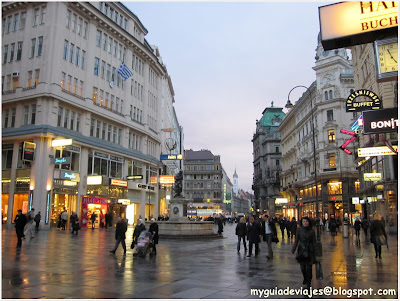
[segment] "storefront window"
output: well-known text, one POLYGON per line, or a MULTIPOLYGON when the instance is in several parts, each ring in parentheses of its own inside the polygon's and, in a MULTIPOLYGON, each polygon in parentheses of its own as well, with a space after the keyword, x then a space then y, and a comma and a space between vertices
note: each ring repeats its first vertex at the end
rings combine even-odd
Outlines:
POLYGON ((19 209, 21 209, 23 214, 26 214, 28 211, 28 204, 29 194, 14 194, 14 203, 13 212, 13 216, 14 218, 17 214, 19 209))
POLYGON ((65 210, 67 210, 69 217, 72 213, 72 211, 76 212, 77 206, 77 196, 75 195, 61 194, 54 194, 51 209, 51 217, 50 226, 53 227, 57 227, 57 226, 59 219, 60 214, 65 210))
POLYGON ((304 196, 304 190, 300 190, 300 197, 303 198, 304 196))
MULTIPOLYGON (((7 194, 3 193, 2 196, 1 202, 2 204, 2 222, 6 222, 8 218, 7 211, 8 213, 8 208, 9 194, 7 194)), ((4 192, 4 190, 2 191, 4 192)))
POLYGON ((328 188, 328 194, 331 195, 338 194, 342 194, 342 182, 330 182, 327 184, 328 188))
POLYGON ((104 176, 120 178, 122 177, 123 164, 124 160, 123 158, 111 156, 97 152, 90 152, 88 159, 88 175, 104 175, 104 176))
POLYGON ((128 161, 128 176, 135 175, 143 175, 142 163, 141 163, 131 160, 132 161, 128 161))
POLYGON ((9 169, 11 169, 12 161, 13 149, 13 145, 11 144, 3 144, 2 147, 2 170, 9 169))
POLYGON ((355 189, 355 193, 359 193, 360 187, 360 181, 358 180, 354 182, 355 189))
POLYGON ((62 164, 60 167, 60 164, 56 164, 55 167, 57 169, 69 170, 77 172, 79 172, 79 165, 80 151, 80 147, 72 146, 64 146, 62 151, 62 153, 60 149, 56 150, 55 157, 56 158, 67 157, 71 158, 71 163, 69 164, 62 164))

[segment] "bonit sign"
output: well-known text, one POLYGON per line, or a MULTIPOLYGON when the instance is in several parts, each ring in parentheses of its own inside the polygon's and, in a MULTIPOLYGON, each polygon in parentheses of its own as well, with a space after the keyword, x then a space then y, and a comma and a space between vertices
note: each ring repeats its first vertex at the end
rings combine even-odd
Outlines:
POLYGON ((390 109, 385 109, 373 111, 367 111, 363 112, 364 126, 364 133, 367 134, 383 133, 390 132, 398 132, 398 113, 397 108, 388 108, 390 109))
POLYGON ((398 19, 398 1, 360 1, 354 2, 350 1, 348 2, 342 2, 319 7, 319 11, 321 40, 324 50, 329 50, 368 43, 373 42, 378 34, 397 35, 398 19))

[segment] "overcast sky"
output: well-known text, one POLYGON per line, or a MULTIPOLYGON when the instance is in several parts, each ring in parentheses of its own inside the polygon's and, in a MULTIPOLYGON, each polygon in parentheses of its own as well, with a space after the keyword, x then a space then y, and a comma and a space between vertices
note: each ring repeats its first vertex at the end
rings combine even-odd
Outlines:
MULTIPOLYGON (((318 7, 335 2, 203 2, 123 2, 137 16, 148 31, 146 38, 150 45, 158 45, 161 56, 171 78, 175 93, 175 107, 179 122, 184 128, 184 148, 193 150, 208 149, 215 155, 220 155, 222 164, 232 182, 235 167, 239 177, 239 188, 252 192, 253 166, 253 150, 251 141, 256 128, 256 121, 262 117, 263 110, 274 102, 274 106, 284 107, 289 91, 296 85, 309 86, 315 79, 314 67, 319 27, 318 7)), ((293 104, 306 89, 298 88, 293 91, 290 98, 293 104)))

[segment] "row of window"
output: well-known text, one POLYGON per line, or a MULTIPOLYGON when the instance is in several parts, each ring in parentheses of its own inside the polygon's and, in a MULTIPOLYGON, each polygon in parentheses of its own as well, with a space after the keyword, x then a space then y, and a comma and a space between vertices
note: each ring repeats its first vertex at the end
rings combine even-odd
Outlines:
POLYGON ((84 20, 80 17, 78 18, 77 14, 73 13, 69 10, 67 10, 66 22, 66 26, 67 28, 71 28, 73 32, 75 32, 79 35, 83 36, 83 38, 87 39, 88 31, 88 22, 84 20))
POLYGON ((134 149, 140 151, 141 151, 142 136, 141 138, 141 136, 134 133, 130 131, 129 130, 129 135, 128 146, 130 149, 134 149))
POLYGON ((76 47, 76 53, 75 50, 75 45, 67 40, 64 41, 63 58, 64 60, 68 60, 70 63, 74 64, 82 69, 85 69, 86 51, 82 49, 79 48, 81 47, 76 47), (68 48, 69 50, 69 56, 68 53, 68 48))
POLYGON ((75 131, 80 132, 80 130, 81 114, 68 109, 64 108, 60 106, 58 110, 58 113, 57 126, 66 128, 75 131))
POLYGON ((124 89, 124 81, 119 73, 118 73, 116 68, 111 66, 110 64, 106 64, 106 62, 102 60, 100 65, 100 59, 96 57, 95 56, 94 67, 94 75, 99 76, 103 79, 106 79, 108 83, 109 82, 113 81, 116 85, 118 87, 122 87, 120 88, 124 89))
POLYGON ((199 165, 201 166, 197 165, 190 166, 192 165, 186 165, 185 168, 185 170, 190 171, 194 171, 211 170, 219 170, 219 165, 199 165))
POLYGON ((204 183, 202 182, 186 182, 186 188, 189 189, 201 189, 205 188, 210 189, 217 189, 221 188, 221 187, 220 183, 216 182, 213 183, 209 182, 204 183))
POLYGON ((121 178, 123 173, 122 174, 123 169, 124 159, 123 158, 115 157, 111 155, 104 154, 94 151, 89 153, 88 160, 88 175, 102 175, 113 178, 121 178))
POLYGON ((32 104, 30 105, 24 105, 23 123, 23 125, 35 124, 36 114, 36 104, 32 104))
POLYGON ((111 95, 107 92, 104 93, 104 90, 100 89, 100 91, 97 87, 93 87, 93 92, 92 96, 93 104, 95 104, 105 108, 111 111, 117 112, 122 114, 124 111, 124 101, 118 97, 115 97, 112 93, 111 95))
MULTIPOLYGON (((20 30, 24 30, 26 21, 27 14, 26 12, 22 12, 20 13, 15 14, 2 19, 2 35, 4 35, 4 33, 8 34, 8 33, 20 30)), ((34 12, 32 26, 35 27, 39 25, 45 24, 46 6, 40 6, 42 7, 35 8, 33 12, 34 12)))
MULTIPOLYGON (((19 87, 19 81, 20 77, 18 73, 18 75, 12 74, 10 74, 6 76, 2 76, 2 92, 14 90, 19 87)), ((34 69, 36 70, 31 70, 27 72, 27 88, 30 88, 37 85, 39 83, 40 69, 34 69)))
POLYGON ((149 77, 149 83, 154 87, 157 89, 158 87, 157 78, 157 74, 151 69, 150 68, 149 77))
POLYGON ((154 95, 149 91, 148 94, 148 107, 152 109, 156 112, 158 111, 157 106, 157 97, 154 95))
POLYGON ((136 71, 139 75, 144 76, 144 62, 138 57, 134 55, 132 55, 132 70, 136 71))
POLYGON ((109 3, 99 2, 99 4, 98 9, 105 15, 113 21, 118 25, 125 30, 127 30, 127 19, 123 17, 123 15, 118 13, 109 3))
POLYGON ((157 127, 156 126, 157 122, 155 118, 154 118, 150 115, 148 113, 147 118, 149 126, 149 128, 155 131, 156 131, 157 127))
POLYGON ((137 122, 142 123, 142 110, 139 109, 132 105, 130 105, 130 116, 131 120, 133 120, 137 122))
POLYGON ((147 154, 151 156, 156 157, 157 155, 157 144, 149 140, 147 142, 147 154))
MULTIPOLYGON (((191 195, 193 199, 204 199, 205 195, 207 196, 207 199, 211 199, 211 192, 192 192, 194 193, 189 192, 185 192, 185 195, 187 199, 191 199, 191 195)), ((216 199, 220 198, 221 194, 222 193, 214 191, 213 194, 213 198, 216 199)))
POLYGON ((112 38, 105 33, 100 30, 97 30, 96 37, 96 46, 101 48, 114 56, 123 61, 125 61, 126 53, 126 47, 125 47, 117 41, 112 38))
POLYGON ((11 62, 14 60, 15 54, 16 52, 16 61, 20 61, 22 56, 22 50, 23 42, 17 42, 17 47, 15 50, 16 43, 11 43, 9 48, 9 45, 4 45, 3 48, 3 59, 2 63, 5 64, 7 61, 8 58, 10 63, 11 62), (10 50, 10 54, 8 57, 8 50, 10 50))
POLYGON ((132 95, 140 100, 144 101, 144 86, 137 82, 132 79, 131 82, 131 95, 132 95))
POLYGON ((61 88, 67 91, 80 96, 81 98, 82 96, 83 89, 84 83, 84 81, 80 80, 77 79, 79 78, 72 78, 72 75, 68 75, 64 72, 62 72, 62 74, 60 84, 61 88), (79 82, 79 88, 78 85, 78 80, 79 82))
POLYGON ((121 145, 122 133, 122 129, 112 125, 102 121, 91 118, 90 132, 90 136, 98 138, 121 145))

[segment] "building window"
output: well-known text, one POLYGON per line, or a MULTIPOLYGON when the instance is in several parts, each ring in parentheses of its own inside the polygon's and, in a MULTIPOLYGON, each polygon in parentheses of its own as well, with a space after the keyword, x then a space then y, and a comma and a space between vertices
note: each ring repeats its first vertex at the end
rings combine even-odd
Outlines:
POLYGON ((276 159, 276 163, 275 166, 279 166, 280 164, 280 160, 278 159, 276 159))
POLYGON ((97 95, 98 89, 95 87, 93 87, 93 91, 92 96, 93 104, 96 104, 97 102, 97 95))
POLYGON ((107 34, 104 33, 103 35, 102 46, 104 51, 106 51, 107 47, 107 36, 108 38, 107 34))
POLYGON ((30 58, 33 58, 34 57, 36 42, 36 38, 32 39, 31 40, 31 47, 30 58))
POLYGON ((75 112, 72 112, 71 110, 70 128, 70 130, 74 130, 74 124, 75 116, 75 112))
POLYGON ((94 68, 94 75, 98 76, 99 59, 100 58, 95 57, 94 68))
POLYGON ((41 56, 42 52, 43 41, 43 37, 39 37, 38 40, 38 47, 37 56, 41 56))
POLYGON ((8 127, 9 113, 9 109, 5 109, 4 112, 4 120, 3 127, 6 128, 8 127))
POLYGON ((77 46, 76 50, 75 65, 78 66, 79 66, 80 56, 80 48, 78 47, 77 46))
POLYGON ((22 56, 22 50, 23 42, 18 42, 17 49, 17 56, 16 61, 20 61, 22 56))
POLYGON ((71 22, 72 31, 76 32, 74 31, 76 31, 77 15, 75 14, 73 14, 72 23, 71 22))
POLYGON ((63 58, 65 60, 67 60, 68 47, 69 43, 68 40, 65 40, 64 43, 63 58))
POLYGON ((24 29, 26 20, 26 12, 22 12, 21 15, 20 24, 19 29, 22 30, 24 29))
POLYGON ((333 121, 334 120, 333 117, 333 110, 328 110, 327 113, 327 121, 333 121))
POLYGON ((336 167, 336 162, 335 153, 329 153, 328 155, 329 163, 329 167, 332 168, 336 167))
POLYGON ((28 125, 29 111, 29 106, 27 105, 25 106, 24 107, 24 119, 23 123, 24 125, 28 125))
POLYGON ((67 90, 68 91, 70 92, 71 90, 72 76, 70 75, 68 75, 67 90))
POLYGON ((105 70, 105 63, 106 65, 105 61, 102 61, 101 66, 101 78, 105 79, 104 78, 105 70))
POLYGON ((100 30, 97 30, 96 37, 96 46, 100 47, 101 35, 102 34, 100 30))
POLYGON ((84 23, 83 36, 86 40, 87 36, 88 24, 88 22, 84 21, 84 23))
POLYGON ((74 78, 73 89, 73 93, 76 94, 77 94, 77 90, 78 80, 77 78, 74 78))
POLYGON ((61 107, 59 107, 58 112, 57 126, 61 126, 61 124, 63 113, 63 108, 61 107))
POLYGON ((15 125, 16 112, 16 108, 12 108, 11 111, 11 127, 14 127, 15 125))
POLYGON ((36 110, 36 104, 32 104, 31 107, 31 124, 35 124, 36 110))
POLYGON ((85 69, 85 63, 86 51, 82 50, 82 55, 81 68, 84 69, 85 69))
POLYGON ((82 22, 83 22, 82 18, 79 18, 77 30, 78 35, 81 35, 82 29, 82 22))
POLYGON ((70 28, 71 13, 71 11, 69 10, 67 10, 66 23, 66 27, 69 28, 70 28))
POLYGON ((83 87, 84 82, 82 81, 80 81, 79 92, 79 94, 78 95, 82 97, 83 87))
POLYGON ((92 117, 91 119, 90 132, 90 136, 93 136, 94 134, 94 127, 95 121, 92 117))
POLYGON ((329 143, 331 143, 335 142, 335 130, 328 130, 328 137, 329 143))
POLYGON ((15 45, 15 43, 12 43, 10 46, 10 58, 9 62, 12 62, 14 57, 15 45))
POLYGON ((28 88, 32 87, 32 81, 33 75, 33 71, 28 71, 28 88))
POLYGON ((63 127, 66 128, 68 127, 69 111, 68 109, 65 109, 64 122, 64 123, 63 127))
POLYGON ((328 100, 328 91, 325 91, 324 93, 325 97, 325 100, 328 100))
POLYGON ((100 131, 101 125, 101 121, 97 120, 96 127, 96 138, 100 138, 100 131))
POLYGON ((74 49, 75 49, 74 44, 71 43, 70 52, 70 57, 69 62, 72 63, 73 63, 74 49))
POLYGON ((329 90, 329 99, 332 99, 333 97, 333 91, 331 90, 329 90))
POLYGON ((7 61, 8 49, 8 45, 4 45, 3 50, 3 63, 4 65, 7 61))
POLYGON ((77 113, 76 129, 77 132, 81 131, 80 130, 80 124, 81 114, 79 113, 77 113))
POLYGON ((65 89, 65 87, 66 73, 64 72, 62 72, 62 75, 60 84, 62 89, 65 89))
POLYGON ((40 9, 38 8, 34 10, 33 26, 34 27, 38 25, 39 19, 39 13, 40 9))
POLYGON ((328 190, 328 194, 331 195, 338 194, 342 194, 342 182, 329 182, 328 184, 327 182, 328 190))
POLYGON ((42 6, 44 7, 41 7, 41 11, 40 24, 44 24, 45 22, 46 6, 42 6))
POLYGON ((34 77, 35 85, 37 85, 39 83, 40 69, 35 69, 35 79, 34 77))

